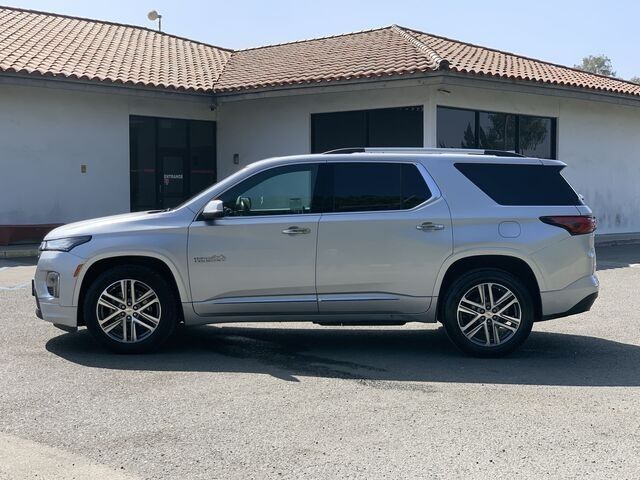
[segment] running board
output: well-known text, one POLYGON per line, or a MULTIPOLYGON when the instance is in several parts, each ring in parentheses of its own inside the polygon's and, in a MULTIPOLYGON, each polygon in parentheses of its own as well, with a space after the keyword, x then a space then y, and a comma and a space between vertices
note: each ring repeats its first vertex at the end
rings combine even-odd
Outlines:
POLYGON ((358 326, 401 326, 406 324, 408 322, 402 321, 391 321, 369 322, 364 321, 362 322, 355 322, 325 321, 313 322, 313 323, 322 326, 343 326, 347 327, 358 326))

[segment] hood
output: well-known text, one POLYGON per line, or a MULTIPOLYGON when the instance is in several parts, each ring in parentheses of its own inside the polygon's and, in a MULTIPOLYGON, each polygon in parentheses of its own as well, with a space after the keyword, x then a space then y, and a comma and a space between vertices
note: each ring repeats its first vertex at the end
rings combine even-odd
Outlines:
POLYGON ((72 223, 64 225, 53 230, 46 235, 45 240, 85 235, 96 235, 104 233, 112 233, 148 228, 153 225, 157 225, 158 220, 175 217, 176 211, 163 211, 153 210, 151 211, 137 212, 97 218, 72 223))

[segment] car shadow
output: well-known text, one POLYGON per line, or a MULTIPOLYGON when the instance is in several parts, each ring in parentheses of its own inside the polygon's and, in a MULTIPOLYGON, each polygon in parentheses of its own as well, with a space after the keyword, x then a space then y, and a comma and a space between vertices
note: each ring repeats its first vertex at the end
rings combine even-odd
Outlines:
POLYGON ((71 362, 88 367, 108 369, 179 372, 226 372, 267 374, 288 381, 300 381, 305 377, 316 377, 350 379, 385 388, 419 388, 418 382, 434 382, 574 386, 640 386, 640 347, 594 337, 534 331, 525 345, 511 356, 500 359, 481 359, 464 356, 449 343, 442 328, 436 330, 421 328, 412 329, 276 328, 233 326, 206 326, 182 330, 172 342, 160 352, 146 355, 118 355, 110 353, 94 342, 86 330, 71 334, 63 334, 48 341, 46 347, 48 351, 71 362), (404 386, 390 382, 406 382, 404 386))

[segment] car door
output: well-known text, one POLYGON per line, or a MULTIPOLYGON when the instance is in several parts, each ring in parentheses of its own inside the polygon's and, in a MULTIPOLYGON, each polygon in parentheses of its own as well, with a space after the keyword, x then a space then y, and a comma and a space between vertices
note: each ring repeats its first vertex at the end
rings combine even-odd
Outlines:
POLYGON ((428 311, 437 274, 444 260, 452 251, 452 235, 449 209, 434 183, 422 165, 415 163, 371 161, 367 162, 329 161, 330 204, 319 222, 317 258, 317 288, 320 313, 360 314, 364 313, 399 314, 415 314, 428 311))
POLYGON ((188 248, 190 280, 194 308, 197 314, 205 316, 317 313, 317 298, 315 288, 315 259, 319 214, 313 206, 315 187, 318 176, 318 164, 302 163, 303 164, 273 167, 259 172, 230 188, 218 197, 224 204, 225 216, 214 221, 195 220, 190 227, 188 248))

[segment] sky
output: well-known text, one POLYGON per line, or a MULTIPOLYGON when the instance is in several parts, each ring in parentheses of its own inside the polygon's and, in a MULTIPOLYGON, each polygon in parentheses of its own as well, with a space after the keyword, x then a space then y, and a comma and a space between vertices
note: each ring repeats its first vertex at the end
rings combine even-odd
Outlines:
POLYGON ((618 76, 626 79, 640 75, 640 24, 640 1, 621 0, 608 3, 590 0, 509 0, 459 0, 350 0, 272 0, 203 1, 195 0, 105 0, 101 1, 25 0, 3 0, 3 4, 13 6, 150 27, 156 26, 146 18, 149 11, 155 9, 162 15, 162 27, 165 32, 220 46, 237 49, 337 34, 396 24, 452 38, 569 66, 579 63, 583 57, 592 54, 605 54, 610 58, 618 76))

